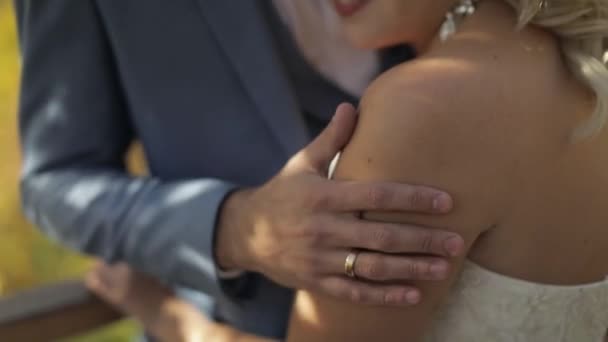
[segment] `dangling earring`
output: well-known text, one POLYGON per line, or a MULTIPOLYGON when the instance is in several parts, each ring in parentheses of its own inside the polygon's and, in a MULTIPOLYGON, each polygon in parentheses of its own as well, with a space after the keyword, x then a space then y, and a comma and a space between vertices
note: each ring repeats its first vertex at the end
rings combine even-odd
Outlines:
POLYGON ((460 2, 448 12, 447 12, 445 16, 445 20, 441 26, 439 33, 439 37, 441 41, 445 41, 455 33, 460 25, 464 20, 467 17, 475 13, 478 3, 482 0, 460 0, 460 2))

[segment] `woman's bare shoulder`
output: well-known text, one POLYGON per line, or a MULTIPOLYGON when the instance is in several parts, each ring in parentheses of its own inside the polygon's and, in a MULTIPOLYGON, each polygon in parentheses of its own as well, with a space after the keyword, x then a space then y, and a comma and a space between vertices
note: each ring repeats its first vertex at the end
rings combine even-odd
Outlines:
POLYGON ((356 170, 358 176, 383 177, 391 180, 425 184, 442 188, 454 194, 466 210, 483 207, 488 217, 469 215, 461 223, 480 223, 479 228, 500 214, 499 210, 508 206, 508 200, 518 197, 512 193, 517 181, 531 172, 537 172, 548 159, 557 157, 568 142, 569 130, 567 115, 562 120, 548 105, 552 106, 548 90, 537 91, 536 86, 544 86, 540 80, 522 79, 507 68, 498 70, 489 64, 462 58, 441 58, 437 57, 411 62, 390 70, 373 82, 362 99, 360 107, 360 119, 356 133, 345 152, 350 152, 350 165, 343 171, 356 170), (510 82, 510 74, 517 79, 510 82))
POLYGON ((533 58, 526 60, 517 54, 496 56, 491 52, 483 51, 466 55, 434 56, 403 64, 387 72, 374 81, 365 94, 361 103, 361 121, 371 125, 384 125, 383 130, 403 130, 432 146, 440 145, 454 153, 461 147, 461 153, 470 153, 476 150, 496 153, 506 150, 525 149, 526 153, 532 154, 546 151, 537 151, 530 145, 544 140, 543 148, 564 147, 577 123, 591 108, 588 95, 561 64, 540 64, 533 58))

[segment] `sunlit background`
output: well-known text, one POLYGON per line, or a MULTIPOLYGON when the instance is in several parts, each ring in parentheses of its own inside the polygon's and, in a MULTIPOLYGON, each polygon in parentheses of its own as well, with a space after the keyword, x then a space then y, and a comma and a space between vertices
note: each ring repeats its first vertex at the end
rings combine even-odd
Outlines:
MULTIPOLYGON (((16 112, 18 91, 19 63, 16 32, 11 0, 0 0, 0 174, 0 296, 5 296, 14 292, 63 279, 81 276, 87 269, 89 262, 85 259, 67 251, 48 241, 35 231, 23 218, 20 212, 18 188, 19 165, 20 161, 18 145, 16 112)), ((98 342, 129 341, 138 329, 131 322, 125 322, 74 340, 81 342, 98 342)))

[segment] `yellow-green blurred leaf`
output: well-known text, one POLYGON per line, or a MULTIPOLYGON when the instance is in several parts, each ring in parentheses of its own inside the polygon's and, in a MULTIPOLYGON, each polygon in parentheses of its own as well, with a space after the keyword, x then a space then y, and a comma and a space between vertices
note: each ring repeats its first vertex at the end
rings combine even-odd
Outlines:
MULTIPOLYGON (((59 280, 82 275, 90 264, 88 260, 64 249, 46 239, 26 222, 19 211, 18 180, 20 159, 18 145, 16 116, 19 70, 19 61, 17 49, 17 38, 12 10, 12 0, 0 0, 0 155, 2 159, 0 166, 0 295, 59 280)), ((117 342, 130 340, 136 333, 137 327, 134 323, 127 321, 82 337, 70 340, 70 342, 117 342)), ((144 165, 136 161, 136 165, 144 165)))

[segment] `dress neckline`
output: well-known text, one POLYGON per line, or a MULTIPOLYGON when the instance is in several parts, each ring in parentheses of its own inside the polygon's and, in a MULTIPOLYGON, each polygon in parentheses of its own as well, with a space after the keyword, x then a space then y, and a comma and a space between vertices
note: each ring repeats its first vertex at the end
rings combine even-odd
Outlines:
POLYGON ((563 290, 577 291, 590 289, 601 288, 608 286, 608 275, 603 280, 587 283, 567 285, 544 283, 536 282, 512 277, 498 273, 480 265, 468 259, 465 259, 465 266, 463 273, 475 272, 476 275, 488 280, 491 281, 493 280, 513 287, 530 289, 535 288, 546 290, 565 291, 563 290))

